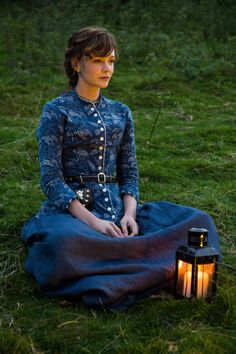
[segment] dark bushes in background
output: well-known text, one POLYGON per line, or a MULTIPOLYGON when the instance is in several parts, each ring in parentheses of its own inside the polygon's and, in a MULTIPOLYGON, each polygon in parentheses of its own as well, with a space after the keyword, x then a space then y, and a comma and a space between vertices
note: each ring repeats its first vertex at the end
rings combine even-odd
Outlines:
POLYGON ((230 75, 235 69, 236 47, 236 2, 232 0, 127 0, 94 0, 48 1, 43 0, 27 1, 1 1, 0 25, 1 39, 1 53, 2 62, 0 70, 3 75, 10 72, 14 80, 41 72, 47 75, 62 70, 63 54, 67 39, 72 32, 85 25, 103 25, 115 33, 118 39, 120 52, 120 64, 134 62, 156 68, 164 66, 168 72, 188 80, 197 79, 222 73, 230 75))

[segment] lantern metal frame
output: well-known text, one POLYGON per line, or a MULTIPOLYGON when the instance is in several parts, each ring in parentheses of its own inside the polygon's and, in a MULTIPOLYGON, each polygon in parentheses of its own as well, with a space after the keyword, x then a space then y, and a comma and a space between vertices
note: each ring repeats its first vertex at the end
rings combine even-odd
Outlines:
POLYGON ((179 246, 176 252, 176 261, 175 284, 175 294, 176 298, 182 298, 203 297, 210 301, 215 295, 217 288, 217 275, 219 254, 215 248, 207 246, 208 237, 207 239, 208 232, 206 229, 200 228, 193 228, 189 230, 188 241, 188 245, 179 246), (201 284, 202 289, 199 288, 201 284), (181 269, 182 265, 184 269, 181 269))

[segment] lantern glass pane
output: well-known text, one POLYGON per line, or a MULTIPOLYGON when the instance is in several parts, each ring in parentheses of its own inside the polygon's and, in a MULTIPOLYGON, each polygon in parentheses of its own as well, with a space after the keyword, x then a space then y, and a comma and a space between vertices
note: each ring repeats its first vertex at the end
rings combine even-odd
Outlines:
POLYGON ((196 283, 197 287, 196 292, 197 297, 210 297, 212 296, 213 288, 213 278, 215 267, 215 263, 210 263, 212 264, 198 264, 197 267, 197 279, 196 283))
POLYGON ((186 297, 190 298, 192 294, 191 288, 192 282, 192 278, 193 268, 192 264, 184 262, 185 261, 179 260, 178 261, 178 276, 177 280, 176 291, 177 293, 186 297))

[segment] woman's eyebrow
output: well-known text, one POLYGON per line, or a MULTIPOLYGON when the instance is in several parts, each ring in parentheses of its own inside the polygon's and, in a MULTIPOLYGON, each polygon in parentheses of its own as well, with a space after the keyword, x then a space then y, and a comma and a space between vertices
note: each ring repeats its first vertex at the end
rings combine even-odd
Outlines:
POLYGON ((96 56, 92 57, 93 59, 96 58, 104 59, 105 58, 111 58, 115 59, 115 56, 111 55, 113 56, 106 56, 108 57, 100 56, 96 56))

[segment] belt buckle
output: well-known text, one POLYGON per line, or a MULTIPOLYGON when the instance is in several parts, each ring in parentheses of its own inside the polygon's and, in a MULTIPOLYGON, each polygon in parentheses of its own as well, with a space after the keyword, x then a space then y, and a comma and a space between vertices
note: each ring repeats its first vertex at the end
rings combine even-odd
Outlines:
POLYGON ((98 173, 97 177, 98 179, 98 183, 105 183, 106 181, 106 177, 104 173, 103 172, 99 172, 101 173, 98 173), (101 178, 102 176, 102 180, 101 178))

